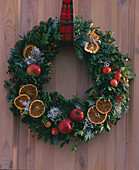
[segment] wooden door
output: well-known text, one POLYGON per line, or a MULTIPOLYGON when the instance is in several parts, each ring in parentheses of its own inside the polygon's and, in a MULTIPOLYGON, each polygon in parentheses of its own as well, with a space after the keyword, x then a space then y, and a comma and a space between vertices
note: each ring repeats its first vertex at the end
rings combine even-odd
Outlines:
MULTIPOLYGON (((139 132, 138 134, 139 126, 138 101, 139 91, 138 87, 139 83, 139 78, 137 73, 135 80, 131 82, 130 93, 130 97, 131 99, 129 104, 130 108, 128 114, 123 116, 118 125, 113 127, 109 133, 105 133, 86 143, 84 142, 79 144, 79 149, 75 152, 67 151, 72 144, 68 145, 61 149, 57 147, 50 146, 49 143, 45 144, 41 141, 37 141, 37 139, 32 137, 32 134, 26 125, 22 124, 18 118, 14 117, 8 109, 9 105, 5 97, 7 92, 3 87, 3 83, 4 79, 8 79, 7 70, 7 61, 10 48, 14 47, 15 43, 18 39, 19 34, 23 35, 35 25, 39 23, 41 20, 46 21, 50 17, 59 17, 60 15, 62 0, 0 0, 0 81, 0 116, 0 169, 14 169, 59 170, 137 170, 139 166, 138 156, 139 154, 139 132)), ((92 19, 95 26, 100 26, 103 31, 108 30, 112 30, 119 46, 121 51, 127 52, 132 59, 131 63, 135 72, 138 73, 139 70, 139 0, 74 0, 74 11, 75 15, 83 14, 83 19, 92 19)), ((49 91, 53 91, 56 90, 68 99, 77 94, 80 98, 85 99, 86 97, 84 92, 91 84, 85 65, 82 61, 79 61, 72 47, 61 47, 62 49, 54 63, 55 69, 52 75, 52 79, 49 84, 44 87, 49 91)))

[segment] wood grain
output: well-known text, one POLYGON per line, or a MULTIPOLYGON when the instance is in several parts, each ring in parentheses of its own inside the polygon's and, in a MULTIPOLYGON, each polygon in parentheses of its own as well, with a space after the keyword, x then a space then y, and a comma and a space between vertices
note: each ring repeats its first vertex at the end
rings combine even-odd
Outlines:
POLYGON ((14 46, 15 40, 16 17, 15 14, 16 5, 16 1, 7 1, 3 0, 1 1, 0 10, 0 31, 1 29, 0 38, 0 69, 1 67, 0 76, 1 76, 0 83, 0 93, 1 97, 0 104, 1 112, 0 135, 1 133, 0 142, 0 151, 1 149, 0 158, 0 168, 3 169, 11 169, 13 166, 13 158, 12 154, 13 148, 13 143, 12 139, 13 131, 13 116, 8 109, 9 105, 7 102, 6 98, 7 92, 3 87, 3 83, 4 79, 8 79, 9 78, 7 74, 6 75, 7 66, 8 66, 6 62, 8 58, 9 54, 9 49, 10 51, 11 46, 14 46))
MULTIPOLYGON (((0 169, 25 169, 48 170, 129 170, 137 170, 139 166, 138 156, 139 154, 139 133, 138 135, 139 125, 138 103, 139 93, 138 87, 139 83, 139 78, 138 74, 139 70, 139 20, 139 0, 90 0, 73 0, 74 4, 74 15, 78 15, 83 14, 83 20, 88 19, 92 19, 95 26, 100 26, 103 31, 110 30, 113 32, 121 51, 128 52, 130 57, 134 60, 130 61, 134 70, 137 74, 135 80, 131 82, 130 95, 131 100, 129 104, 130 108, 128 114, 123 116, 116 126, 115 125, 109 133, 107 132, 93 139, 87 143, 83 142, 79 144, 79 149, 74 153, 67 150, 72 146, 73 142, 61 149, 58 147, 55 148, 47 143, 46 144, 41 141, 37 141, 26 125, 22 124, 19 119, 13 116, 8 109, 9 105, 5 97, 7 92, 3 87, 3 83, 4 79, 8 79, 7 70, 7 60, 9 56, 9 51, 18 39, 19 34, 23 35, 35 25, 39 24, 41 20, 46 21, 50 17, 60 17, 62 1, 63 0, 1 0, 0 11, 0 69, 0 93, 1 97, 0 102, 1 113, 0 126, 0 132, 1 136, 0 141, 0 169)), ((49 84, 44 86, 49 92, 57 90, 60 93, 67 99, 72 98, 72 95, 77 95, 84 101, 87 97, 84 93, 85 90, 92 85, 90 78, 87 73, 86 65, 78 59, 72 46, 61 46, 61 51, 57 56, 53 63, 54 67, 49 84)))

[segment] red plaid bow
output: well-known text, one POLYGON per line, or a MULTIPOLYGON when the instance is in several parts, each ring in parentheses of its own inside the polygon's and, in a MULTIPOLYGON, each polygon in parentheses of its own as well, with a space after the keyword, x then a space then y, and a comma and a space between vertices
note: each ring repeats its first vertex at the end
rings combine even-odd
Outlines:
POLYGON ((63 0, 63 2, 61 12, 60 23, 61 21, 60 32, 62 36, 63 37, 61 37, 63 41, 67 41, 70 42, 70 41, 72 42, 74 38, 74 31, 73 16, 73 0, 63 0))

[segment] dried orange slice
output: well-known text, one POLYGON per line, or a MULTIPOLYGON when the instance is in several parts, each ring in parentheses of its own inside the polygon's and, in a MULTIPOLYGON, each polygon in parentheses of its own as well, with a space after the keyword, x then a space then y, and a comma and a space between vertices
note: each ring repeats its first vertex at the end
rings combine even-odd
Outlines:
POLYGON ((23 55, 25 59, 29 57, 28 56, 32 55, 31 54, 32 49, 37 46, 33 45, 28 45, 24 48, 23 53, 23 55))
POLYGON ((27 84, 27 85, 22 86, 19 91, 19 95, 24 94, 28 95, 32 100, 36 98, 38 96, 38 92, 37 87, 31 84, 27 84))
POLYGON ((29 115, 34 118, 38 118, 42 115, 44 114, 45 110, 45 106, 43 102, 44 101, 39 100, 35 100, 33 101, 32 101, 29 107, 29 115))
POLYGON ((94 41, 89 41, 85 43, 84 46, 84 50, 88 52, 96 54, 98 51, 100 47, 98 43, 94 41))
POLYGON ((91 39, 96 41, 99 40, 99 34, 98 36, 95 32, 95 30, 92 30, 90 34, 89 34, 91 39))
POLYGON ((19 96, 14 99, 14 104, 18 109, 23 110, 24 110, 26 106, 22 104, 24 103, 22 102, 26 102, 24 101, 28 102, 29 100, 29 96, 25 94, 23 94, 19 96))
POLYGON ((96 102, 96 108, 100 113, 105 114, 109 113, 112 108, 112 104, 111 101, 106 100, 106 101, 103 99, 100 100, 99 98, 96 102))
POLYGON ((96 108, 95 104, 94 106, 93 106, 88 109, 87 116, 90 121, 95 124, 103 124, 101 123, 105 122, 106 118, 107 118, 107 114, 102 114, 99 112, 98 111, 96 108))

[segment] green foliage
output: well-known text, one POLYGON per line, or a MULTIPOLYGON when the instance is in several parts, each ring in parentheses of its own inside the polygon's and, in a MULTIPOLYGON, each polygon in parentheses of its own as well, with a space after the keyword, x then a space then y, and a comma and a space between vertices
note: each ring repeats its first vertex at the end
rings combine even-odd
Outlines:
POLYGON ((42 22, 38 25, 33 27, 31 31, 28 31, 26 35, 20 36, 20 40, 16 43, 15 48, 12 48, 10 52, 10 57, 8 61, 8 73, 10 77, 9 81, 4 80, 4 86, 8 91, 7 100, 12 103, 10 108, 11 112, 17 116, 21 116, 21 121, 27 124, 31 131, 33 131, 37 136, 39 140, 44 140, 44 142, 50 141, 50 144, 56 146, 60 143, 60 147, 62 147, 70 142, 70 140, 75 139, 75 143, 70 150, 77 150, 79 141, 84 141, 88 142, 93 137, 97 136, 105 130, 109 132, 113 124, 116 124, 118 120, 120 120, 122 112, 126 112, 128 108, 127 104, 129 100, 128 96, 129 80, 134 78, 136 74, 131 71, 131 66, 125 62, 130 59, 126 54, 119 52, 118 46, 113 43, 115 40, 111 31, 107 31, 104 33, 97 27, 92 27, 92 21, 82 21, 81 17, 75 17, 74 30, 75 36, 74 43, 74 47, 78 57, 86 63, 88 71, 94 83, 94 87, 90 87, 86 92, 90 97, 85 101, 82 101, 75 96, 70 100, 66 100, 62 95, 57 92, 53 92, 49 93, 43 90, 43 84, 49 83, 49 74, 53 69, 52 62, 55 58, 57 53, 60 51, 59 44, 60 37, 59 33, 60 23, 55 19, 49 18, 47 22, 42 22), (36 86, 38 90, 38 99, 43 101, 45 105, 45 113, 39 118, 34 118, 30 117, 27 110, 23 112, 16 108, 14 104, 14 100, 19 94, 19 88, 26 84, 32 84, 36 86), (38 77, 36 73, 32 76, 27 73, 27 65, 23 56, 23 51, 26 46, 31 44, 37 46, 43 54, 44 58, 45 58, 43 64, 37 63, 41 68, 41 73, 38 77), (97 99, 111 100, 113 106, 111 112, 108 113, 106 121, 100 124, 92 124, 87 117, 87 112, 89 107, 95 104, 97 99), (51 131, 53 128, 57 128, 60 121, 66 118, 70 118, 70 112, 76 108, 82 110, 84 113, 84 119, 80 122, 73 122, 74 129, 68 134, 59 133, 58 135, 52 135, 51 131), (89 35, 92 30, 95 30, 95 33, 99 35, 99 41, 98 41, 100 48, 96 54, 86 52, 84 49, 84 43, 91 40, 89 35), (117 87, 111 86, 110 81, 115 78, 114 75, 116 72, 120 72, 122 76, 118 83, 117 87), (106 75, 102 70, 105 63, 109 63, 109 67, 111 67, 111 73, 106 75), (51 126, 47 128, 44 124, 48 121, 51 121, 51 126), (89 121, 89 125, 85 123, 85 120, 89 121), (54 109, 58 110, 55 114, 54 109))

